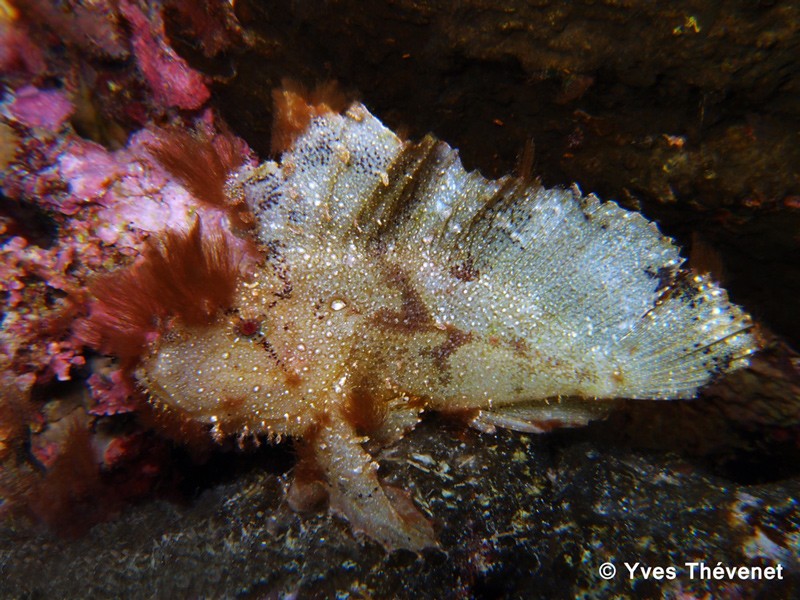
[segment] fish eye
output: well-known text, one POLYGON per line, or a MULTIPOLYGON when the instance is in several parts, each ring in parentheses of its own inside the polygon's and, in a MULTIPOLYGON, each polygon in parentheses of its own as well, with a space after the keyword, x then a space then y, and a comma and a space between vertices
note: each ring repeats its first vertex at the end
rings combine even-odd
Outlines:
POLYGON ((235 325, 235 329, 238 334, 245 337, 252 337, 259 333, 261 329, 261 321, 258 319, 254 319, 240 319, 235 325))

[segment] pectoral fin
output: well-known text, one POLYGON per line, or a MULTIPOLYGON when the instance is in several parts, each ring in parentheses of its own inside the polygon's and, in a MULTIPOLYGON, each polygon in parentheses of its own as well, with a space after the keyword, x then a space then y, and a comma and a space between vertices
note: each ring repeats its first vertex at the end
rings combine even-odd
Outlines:
POLYGON ((348 423, 334 416, 319 432, 316 442, 316 458, 319 466, 325 474, 329 487, 331 508, 345 517, 353 529, 362 531, 380 542, 389 550, 403 548, 416 551, 437 545, 430 522, 414 505, 407 492, 393 489, 389 496, 377 477, 378 465, 361 445, 363 440, 348 423))

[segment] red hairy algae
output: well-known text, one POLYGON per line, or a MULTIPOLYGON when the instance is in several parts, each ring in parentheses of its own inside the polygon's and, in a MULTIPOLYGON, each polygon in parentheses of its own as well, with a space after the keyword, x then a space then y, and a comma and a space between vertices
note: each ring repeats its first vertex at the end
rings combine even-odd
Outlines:
POLYGON ((233 226, 239 229, 251 229, 254 224, 254 218, 244 203, 230 198, 226 191, 226 185, 229 175, 243 164, 244 158, 232 136, 223 133, 213 139, 203 132, 192 132, 176 128, 160 133, 157 142, 150 147, 150 151, 166 170, 185 186, 196 199, 211 207, 220 209, 226 212, 233 226))
POLYGON ((199 218, 188 233, 172 230, 164 233, 160 243, 149 242, 142 261, 126 269, 100 277, 91 286, 90 291, 94 298, 88 318, 79 324, 77 331, 79 339, 84 343, 119 357, 130 367, 143 352, 151 338, 163 328, 168 318, 175 317, 188 326, 209 324, 219 310, 228 306, 240 275, 239 262, 226 237, 221 234, 204 234, 199 218))

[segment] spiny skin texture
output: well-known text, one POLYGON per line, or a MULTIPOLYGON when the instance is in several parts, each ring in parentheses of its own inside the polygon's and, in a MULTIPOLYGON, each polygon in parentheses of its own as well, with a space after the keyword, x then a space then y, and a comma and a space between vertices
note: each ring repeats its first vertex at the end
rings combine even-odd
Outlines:
POLYGON ((429 137, 418 143, 403 143, 358 104, 343 114, 317 115, 279 163, 239 169, 230 188, 243 195, 256 217, 256 234, 266 256, 255 277, 240 282, 231 307, 210 326, 188 326, 177 321, 142 360, 136 375, 153 399, 211 425, 219 435, 248 432, 302 437, 326 480, 332 508, 388 548, 418 549, 436 544, 430 524, 401 493, 380 487, 375 463, 362 445, 369 438, 386 445, 414 426, 422 409, 471 414, 475 425, 490 431, 495 425, 533 431, 588 422, 616 398, 689 399, 716 375, 743 366, 755 348, 749 317, 728 302, 726 293, 705 277, 681 270, 678 249, 643 217, 573 190, 546 190, 508 177, 494 182, 464 171, 455 151, 429 137))

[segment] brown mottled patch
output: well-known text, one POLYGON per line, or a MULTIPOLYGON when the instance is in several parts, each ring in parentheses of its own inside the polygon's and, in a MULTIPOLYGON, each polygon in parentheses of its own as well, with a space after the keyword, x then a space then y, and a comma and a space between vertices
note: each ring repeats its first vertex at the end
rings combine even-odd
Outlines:
POLYGON ((377 311, 373 320, 375 324, 386 328, 405 333, 412 333, 430 330, 435 324, 431 315, 420 294, 413 286, 407 274, 398 265, 389 265, 385 271, 385 275, 388 285, 400 291, 401 295, 401 311, 395 311, 383 308, 377 311))
POLYGON ((510 340, 510 345, 516 355, 526 359, 530 357, 530 348, 527 342, 522 338, 517 337, 510 340))
POLYGON ((440 344, 428 350, 423 351, 422 354, 431 358, 434 364, 439 369, 439 379, 444 384, 449 383, 452 377, 450 371, 450 366, 448 362, 449 357, 459 348, 472 340, 473 334, 470 332, 465 332, 451 325, 447 325, 443 332, 446 336, 445 340, 440 344))
POLYGON ((466 332, 448 324, 445 330, 446 338, 444 342, 428 351, 434 362, 440 370, 445 371, 449 369, 447 361, 452 354, 459 348, 472 340, 473 336, 472 332, 466 332))
POLYGON ((285 382, 288 388, 296 388, 302 383, 302 379, 296 372, 290 371, 285 373, 285 382))
POLYGON ((287 492, 286 499, 291 509, 301 513, 317 511, 328 501, 328 485, 324 470, 320 467, 316 458, 317 446, 321 430, 327 419, 321 414, 319 419, 315 419, 315 423, 305 430, 302 436, 295 442, 294 447, 297 457, 297 462, 294 468, 292 484, 287 492))
POLYGON ((379 429, 386 418, 387 405, 374 395, 371 389, 365 385, 357 385, 348 395, 343 406, 342 413, 344 417, 356 430, 361 435, 366 435, 379 429))
POLYGON ((469 256, 468 258, 450 267, 449 272, 452 276, 462 281, 466 282, 477 281, 480 277, 480 271, 474 265, 474 260, 469 256))
POLYGON ((246 398, 242 397, 226 397, 220 400, 220 413, 217 417, 224 422, 226 429, 231 426, 238 427, 238 425, 243 419, 242 417, 246 403, 246 398))

